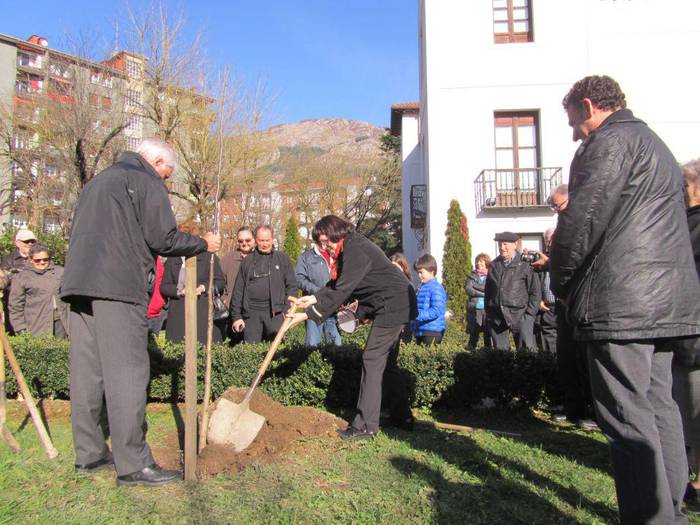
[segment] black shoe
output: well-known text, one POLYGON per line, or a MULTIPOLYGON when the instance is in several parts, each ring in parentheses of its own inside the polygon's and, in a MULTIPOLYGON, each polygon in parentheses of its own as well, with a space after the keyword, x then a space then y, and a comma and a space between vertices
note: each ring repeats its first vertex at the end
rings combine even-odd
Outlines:
POLYGON ((585 418, 581 418, 573 421, 578 427, 580 429, 584 431, 590 432, 599 431, 600 429, 598 425, 594 420, 585 418))
POLYGON ((405 419, 385 418, 380 418, 380 427, 391 427, 400 429, 406 431, 413 431, 415 424, 415 418, 411 416, 405 419))
POLYGON ((177 470, 165 470, 154 463, 146 467, 139 471, 129 474, 117 477, 116 482, 117 486, 132 486, 136 485, 153 486, 163 485, 169 483, 181 480, 183 476, 181 471, 177 470))
POLYGON ((369 440, 373 438, 377 434, 374 432, 369 432, 365 430, 361 430, 351 426, 349 426, 346 430, 342 431, 339 430, 338 433, 341 438, 345 440, 369 440))
POLYGON ((114 462, 112 454, 109 451, 108 454, 103 458, 94 462, 89 463, 85 464, 75 464, 75 472, 83 474, 92 473, 108 468, 114 468, 114 462))

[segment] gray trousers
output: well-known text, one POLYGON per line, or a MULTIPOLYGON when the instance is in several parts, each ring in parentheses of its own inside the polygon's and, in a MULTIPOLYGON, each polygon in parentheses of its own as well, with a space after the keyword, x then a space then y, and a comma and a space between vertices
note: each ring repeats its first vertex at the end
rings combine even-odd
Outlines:
POLYGON ((512 332, 515 343, 516 350, 536 350, 536 346, 534 334, 534 317, 526 314, 524 314, 519 322, 511 327, 506 326, 504 321, 501 320, 502 325, 489 319, 489 333, 494 345, 495 350, 510 351, 510 333, 512 332))
POLYGON ((397 363, 400 339, 405 325, 390 327, 380 327, 373 325, 367 340, 362 359, 362 372, 359 397, 357 406, 358 412, 352 423, 353 427, 371 432, 378 432, 383 389, 386 396, 385 404, 393 420, 402 421, 411 417, 411 413, 406 384, 397 363))
POLYGON ((596 341, 587 343, 593 398, 599 425, 609 441, 621 522, 625 524, 687 524, 687 517, 680 511, 688 476, 688 469, 679 410, 671 395, 672 385, 671 365, 673 353, 665 350, 662 340, 639 341, 596 341))
POLYGON ((100 419, 105 401, 117 476, 129 474, 140 470, 154 462, 150 449, 145 440, 145 413, 147 390, 150 374, 149 357, 147 353, 147 307, 121 302, 85 298, 83 302, 72 303, 70 318, 70 390, 73 438, 77 464, 87 464, 102 459, 108 452, 100 419))

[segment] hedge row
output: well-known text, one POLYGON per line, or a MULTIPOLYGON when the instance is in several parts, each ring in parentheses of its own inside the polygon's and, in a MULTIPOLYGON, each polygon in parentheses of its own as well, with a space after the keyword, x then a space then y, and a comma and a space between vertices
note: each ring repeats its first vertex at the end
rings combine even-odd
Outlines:
MULTIPOLYGON (((534 406, 557 400, 554 356, 544 353, 500 352, 487 350, 465 351, 463 343, 451 338, 436 348, 424 347, 412 343, 402 347, 398 365, 403 369, 410 388, 412 405, 418 407, 461 408, 480 405, 484 398, 490 398, 499 406, 534 406)), ((300 405, 320 407, 352 407, 356 404, 361 370, 361 335, 339 347, 327 346, 312 350, 303 347, 298 331, 280 348, 261 385, 261 389, 274 399, 287 405, 300 405)), ((12 338, 12 345, 30 387, 38 397, 69 398, 68 345, 66 341, 19 336, 12 338)), ((212 390, 215 399, 230 386, 248 386, 262 361, 267 344, 251 345, 242 344, 232 348, 225 345, 215 345, 213 349, 212 390)), ((153 339, 149 345, 152 377, 149 394, 150 400, 168 402, 184 399, 184 345, 153 339)), ((200 398, 203 390, 204 351, 200 348, 198 365, 200 398)), ((14 377, 9 372, 7 389, 10 396, 17 392, 14 377)))

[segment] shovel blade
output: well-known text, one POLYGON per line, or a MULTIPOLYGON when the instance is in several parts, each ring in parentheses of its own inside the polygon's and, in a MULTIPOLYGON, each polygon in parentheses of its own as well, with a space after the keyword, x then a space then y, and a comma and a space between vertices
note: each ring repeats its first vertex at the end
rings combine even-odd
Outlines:
POLYGON ((232 447, 237 452, 244 450, 252 443, 260 431, 265 421, 265 417, 250 410, 248 403, 237 404, 223 398, 218 401, 217 407, 213 412, 210 419, 207 437, 207 443, 232 447))

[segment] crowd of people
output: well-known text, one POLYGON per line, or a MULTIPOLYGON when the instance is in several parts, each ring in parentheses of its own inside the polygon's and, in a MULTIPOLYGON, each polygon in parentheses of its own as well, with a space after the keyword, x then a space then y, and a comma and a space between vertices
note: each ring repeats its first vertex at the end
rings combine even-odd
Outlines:
MULTIPOLYGON (((447 292, 437 279, 437 260, 425 253, 411 265, 400 253, 390 257, 342 218, 327 214, 312 229, 312 243, 293 266, 287 255, 275 249, 274 232, 268 224, 238 230, 235 249, 219 258, 221 237, 190 222, 176 225, 164 182, 177 167, 173 147, 158 139, 145 139, 135 152, 127 152, 83 188, 76 210, 65 269, 52 263, 50 251, 27 228, 17 231, 14 250, 0 263, 11 279, 4 296, 7 328, 15 332, 64 337, 69 331, 73 435, 78 473, 115 467, 118 485, 161 485, 181 478, 180 472, 162 469, 155 463, 145 439, 144 418, 149 371, 146 343, 148 330, 178 342, 184 337, 184 257, 197 256, 198 338, 205 342, 209 296, 217 302, 214 340, 253 343, 274 339, 286 314, 306 323, 305 345, 341 344, 339 316, 354 318, 353 326, 371 323, 362 358, 362 375, 356 416, 340 437, 352 440, 372 439, 384 425, 413 429, 407 387, 396 363, 401 341, 414 340, 426 345, 439 345, 446 330, 447 292), (112 450, 107 447, 100 420, 104 405, 109 422, 112 450)), ((628 109, 621 87, 608 76, 589 76, 575 83, 562 101, 576 142, 581 141, 571 165, 569 183, 554 188, 548 202, 558 216, 557 227, 543 233, 543 251, 524 250, 518 234, 506 231, 496 234, 498 257, 480 253, 466 282, 468 347, 511 351, 541 351, 555 353, 565 402, 553 415, 558 420, 569 419, 585 429, 600 428, 609 441, 622 523, 688 523, 682 503, 699 499, 700 480, 689 480, 688 451, 694 476, 700 467, 700 160, 680 166, 660 138, 628 109)))

